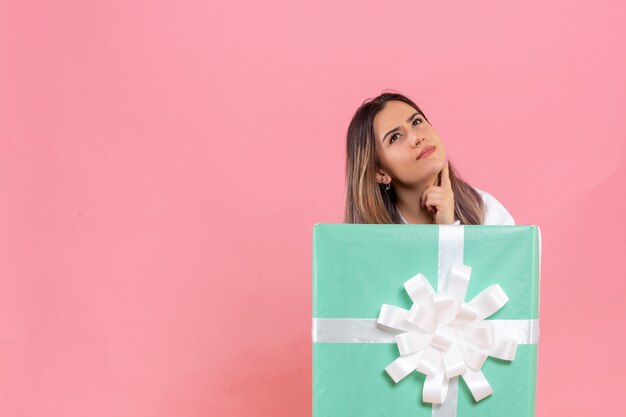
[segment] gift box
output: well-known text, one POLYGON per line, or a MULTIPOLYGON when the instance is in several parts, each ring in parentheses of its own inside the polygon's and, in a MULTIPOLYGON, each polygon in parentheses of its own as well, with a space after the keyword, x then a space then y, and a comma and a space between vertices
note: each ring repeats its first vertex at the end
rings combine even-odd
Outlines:
POLYGON ((521 226, 374 224, 315 224, 313 234, 313 301, 312 305, 313 417, 379 416, 534 416, 539 320, 539 294, 541 235, 538 226, 521 226))

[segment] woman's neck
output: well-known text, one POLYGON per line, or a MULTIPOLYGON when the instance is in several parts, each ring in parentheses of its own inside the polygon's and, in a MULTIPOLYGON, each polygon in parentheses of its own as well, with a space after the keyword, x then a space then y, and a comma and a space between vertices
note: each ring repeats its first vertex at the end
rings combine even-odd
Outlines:
POLYGON ((407 205, 403 205, 399 200, 397 204, 397 207, 401 214, 408 224, 433 224, 433 215, 426 210, 426 208, 422 209, 419 205, 419 199, 416 205, 414 203, 413 207, 408 207, 407 205))
POLYGON ((431 185, 436 184, 437 180, 437 176, 426 183, 413 188, 406 188, 396 187, 395 191, 398 199, 396 206, 406 221, 410 224, 434 224, 434 215, 428 211, 427 207, 422 208, 420 205, 420 198, 424 191, 431 185))

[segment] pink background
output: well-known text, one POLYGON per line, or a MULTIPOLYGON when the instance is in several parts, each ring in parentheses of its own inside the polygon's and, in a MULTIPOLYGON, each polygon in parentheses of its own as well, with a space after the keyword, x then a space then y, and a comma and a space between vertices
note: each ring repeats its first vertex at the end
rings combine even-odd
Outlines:
POLYGON ((311 249, 313 224, 343 221, 345 134, 350 117, 363 100, 391 88, 413 97, 436 126, 464 179, 498 197, 520 224, 539 224, 543 233, 541 320, 537 416, 615 415, 622 399, 625 366, 622 332, 626 310, 626 235, 622 217, 626 209, 626 51, 623 2, 560 2, 528 1, 509 4, 474 2, 319 2, 136 1, 0 1, 0 416, 307 416, 311 406, 311 249))

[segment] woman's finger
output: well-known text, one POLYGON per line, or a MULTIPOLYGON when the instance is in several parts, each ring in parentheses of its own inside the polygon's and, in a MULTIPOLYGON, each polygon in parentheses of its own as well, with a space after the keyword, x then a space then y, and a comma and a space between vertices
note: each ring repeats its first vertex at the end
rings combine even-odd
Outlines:
POLYGON ((420 203, 422 207, 424 207, 426 199, 430 193, 438 189, 439 187, 435 185, 432 185, 428 187, 422 192, 422 194, 420 198, 420 203))
POLYGON ((446 162, 442 171, 441 176, 441 187, 448 190, 452 191, 451 182, 449 176, 449 165, 447 161, 446 162))
POLYGON ((435 208, 439 209, 443 207, 446 201, 445 196, 441 195, 442 194, 435 191, 434 191, 430 193, 429 193, 424 202, 424 206, 428 208, 428 212, 429 211, 433 208, 435 208))
POLYGON ((443 190, 441 187, 434 185, 427 187, 423 192, 420 198, 420 203, 423 207, 425 203, 427 198, 432 195, 433 196, 444 196, 450 192, 443 190))

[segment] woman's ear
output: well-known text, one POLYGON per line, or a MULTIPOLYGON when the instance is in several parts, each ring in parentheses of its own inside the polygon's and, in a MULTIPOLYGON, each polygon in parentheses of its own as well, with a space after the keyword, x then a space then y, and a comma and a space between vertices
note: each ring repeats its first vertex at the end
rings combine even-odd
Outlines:
POLYGON ((377 169, 376 172, 376 181, 381 184, 387 184, 391 182, 391 177, 383 171, 379 169, 377 169))

